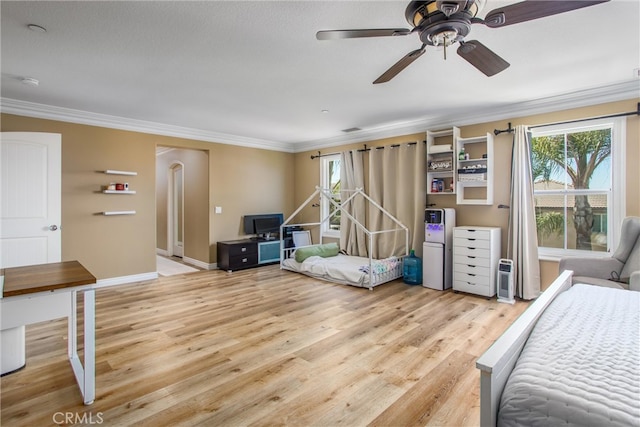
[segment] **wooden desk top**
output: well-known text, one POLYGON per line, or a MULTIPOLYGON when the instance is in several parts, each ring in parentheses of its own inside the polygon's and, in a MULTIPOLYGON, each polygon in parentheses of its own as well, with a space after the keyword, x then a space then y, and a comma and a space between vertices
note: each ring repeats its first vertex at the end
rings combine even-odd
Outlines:
POLYGON ((68 262, 52 263, 20 267, 4 268, 4 275, 3 297, 7 297, 47 291, 96 283, 96 278, 77 261, 66 261, 68 262))

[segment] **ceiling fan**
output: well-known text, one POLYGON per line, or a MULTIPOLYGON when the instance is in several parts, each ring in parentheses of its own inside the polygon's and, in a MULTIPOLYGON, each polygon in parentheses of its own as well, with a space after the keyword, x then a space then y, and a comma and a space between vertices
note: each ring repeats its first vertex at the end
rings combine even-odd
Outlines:
POLYGON ((317 31, 316 38, 320 40, 394 36, 404 36, 415 33, 419 35, 422 46, 404 56, 372 83, 377 84, 387 82, 425 53, 427 46, 443 46, 445 60, 448 47, 458 42, 457 54, 486 75, 492 76, 508 68, 510 64, 477 40, 465 41, 465 37, 469 34, 472 24, 482 24, 491 28, 497 28, 545 17, 610 1, 611 0, 528 0, 495 9, 487 13, 484 19, 476 17, 487 0, 423 0, 410 2, 405 11, 405 18, 413 28, 411 30, 403 28, 332 30, 317 31))

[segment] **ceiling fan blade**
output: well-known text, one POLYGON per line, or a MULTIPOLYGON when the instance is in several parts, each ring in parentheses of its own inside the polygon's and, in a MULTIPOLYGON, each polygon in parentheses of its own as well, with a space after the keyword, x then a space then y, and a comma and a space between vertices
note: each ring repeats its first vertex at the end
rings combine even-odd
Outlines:
POLYGON ((393 78, 413 62, 426 52, 424 43, 421 48, 413 51, 409 53, 402 58, 391 67, 384 73, 372 83, 375 84, 383 83, 387 82, 393 78))
POLYGON ((471 40, 473 41, 462 42, 457 50, 457 52, 460 56, 486 75, 490 77, 504 70, 511 65, 477 40, 471 40))
POLYGON ((489 11, 484 19, 484 24, 489 27, 494 28, 515 24, 582 8, 610 1, 611 0, 573 0, 569 1, 559 0, 528 0, 489 11))
POLYGON ((391 36, 402 36, 410 34, 413 31, 403 28, 390 28, 388 29, 362 29, 340 30, 325 30, 317 32, 316 37, 319 40, 350 39, 348 38, 380 37, 391 36))

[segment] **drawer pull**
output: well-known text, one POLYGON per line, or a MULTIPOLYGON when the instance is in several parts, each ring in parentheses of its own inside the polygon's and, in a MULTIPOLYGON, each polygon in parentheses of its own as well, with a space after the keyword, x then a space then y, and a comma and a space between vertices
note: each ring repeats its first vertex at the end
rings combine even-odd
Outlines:
POLYGON ((467 240, 473 241, 477 240, 474 238, 468 238, 467 240))
POLYGON ((474 265, 469 265, 469 264, 466 266, 473 268, 477 267, 474 265))
POLYGON ((473 256, 467 256, 467 258, 475 259, 477 257, 473 256))
POLYGON ((243 258, 242 261, 242 263, 247 263, 248 261, 248 259, 247 258, 243 258))
POLYGON ((471 250, 475 250, 477 248, 471 247, 467 247, 467 249, 471 250))
POLYGON ((241 252, 246 252, 247 250, 247 248, 245 247, 241 247, 241 252))
POLYGON ((467 273, 470 277, 471 276, 475 277, 476 275, 477 274, 467 273))

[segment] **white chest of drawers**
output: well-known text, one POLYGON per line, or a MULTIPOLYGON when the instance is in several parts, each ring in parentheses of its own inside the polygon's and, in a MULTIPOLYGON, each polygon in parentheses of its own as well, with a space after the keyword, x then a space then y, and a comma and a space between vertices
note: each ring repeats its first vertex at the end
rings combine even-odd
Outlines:
POLYGON ((453 228, 453 282, 452 287, 454 291, 467 292, 492 298, 496 293, 496 281, 497 267, 501 252, 501 229, 496 227, 485 227, 464 226, 453 228))

